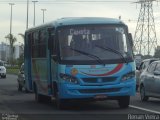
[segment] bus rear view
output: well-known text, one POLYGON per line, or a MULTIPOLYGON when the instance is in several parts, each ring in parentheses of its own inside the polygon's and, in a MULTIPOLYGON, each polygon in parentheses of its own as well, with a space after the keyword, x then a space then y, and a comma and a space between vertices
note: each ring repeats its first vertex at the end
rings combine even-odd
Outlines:
POLYGON ((128 32, 127 26, 122 22, 116 19, 102 18, 66 18, 58 20, 48 28, 48 54, 46 57, 48 61, 47 65, 51 67, 45 68, 48 72, 46 81, 47 87, 46 85, 47 92, 43 91, 44 78, 42 83, 42 79, 36 69, 39 63, 42 65, 43 62, 39 62, 35 60, 31 60, 32 62, 32 71, 31 76, 40 76, 38 77, 32 77, 33 82, 36 95, 38 95, 38 99, 42 99, 42 96, 54 97, 59 108, 63 108, 68 100, 106 100, 108 99, 117 100, 120 107, 125 108, 129 106, 130 96, 135 95, 135 65, 133 57, 132 45, 133 45, 132 41, 131 36, 128 32))

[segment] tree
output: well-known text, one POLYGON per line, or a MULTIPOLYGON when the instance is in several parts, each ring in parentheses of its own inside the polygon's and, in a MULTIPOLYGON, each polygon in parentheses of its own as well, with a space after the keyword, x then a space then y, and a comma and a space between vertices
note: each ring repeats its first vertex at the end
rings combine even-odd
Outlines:
POLYGON ((25 35, 21 33, 17 34, 19 35, 24 39, 25 36, 23 36, 25 35))
POLYGON ((17 40, 16 37, 15 38, 12 34, 8 34, 5 38, 9 41, 10 51, 10 55, 9 62, 12 66, 14 63, 14 58, 15 46, 14 45, 17 40))
MULTIPOLYGON (((24 44, 22 44, 21 43, 20 48, 23 52, 21 53, 19 58, 18 61, 18 65, 20 66, 24 61, 24 44)), ((17 34, 20 35, 23 39, 24 42, 25 35, 21 33, 17 34)))

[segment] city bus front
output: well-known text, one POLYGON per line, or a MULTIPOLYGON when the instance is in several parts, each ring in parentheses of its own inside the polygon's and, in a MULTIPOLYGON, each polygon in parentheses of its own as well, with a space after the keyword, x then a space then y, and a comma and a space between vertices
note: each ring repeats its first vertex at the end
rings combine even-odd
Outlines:
POLYGON ((115 99, 119 100, 119 104, 122 104, 121 107, 124 107, 123 101, 129 102, 129 96, 130 96, 135 94, 135 64, 133 59, 132 48, 132 42, 129 38, 127 27, 124 25, 79 25, 75 26, 65 26, 57 28, 57 37, 59 44, 58 49, 59 47, 59 53, 58 78, 57 83, 59 94, 59 98, 64 99, 91 99, 95 100, 110 99, 115 99), (125 99, 119 99, 124 97, 125 99))

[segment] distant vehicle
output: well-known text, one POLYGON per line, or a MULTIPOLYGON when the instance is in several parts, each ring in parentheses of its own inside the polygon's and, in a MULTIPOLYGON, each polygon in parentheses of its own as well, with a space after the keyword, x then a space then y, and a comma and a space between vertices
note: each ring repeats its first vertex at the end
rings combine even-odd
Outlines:
POLYGON ((136 65, 136 67, 139 67, 142 61, 142 59, 141 55, 135 55, 134 57, 136 65))
POLYGON ((136 72, 136 90, 140 89, 139 88, 139 84, 140 78, 141 73, 153 62, 160 59, 156 58, 152 58, 150 59, 146 59, 142 61, 139 67, 137 67, 136 72))
POLYGON ((113 100, 117 100, 120 108, 127 108, 130 102, 130 96, 135 95, 136 82, 135 77, 135 65, 132 48, 133 48, 133 43, 131 35, 128 31, 128 27, 121 21, 117 19, 107 18, 81 17, 83 18, 78 17, 72 18, 65 18, 59 19, 50 23, 39 26, 29 29, 25 33, 25 49, 24 53, 25 65, 25 77, 28 89, 34 91, 35 95, 35 101, 41 102, 51 98, 55 99, 57 107, 60 109, 65 107, 67 105, 67 101, 72 100, 113 100))
POLYGON ((19 71, 17 80, 18 84, 18 91, 22 91, 23 87, 27 93, 28 92, 25 86, 25 81, 24 68, 24 62, 21 66, 19 71))
POLYGON ((6 78, 6 69, 3 62, 0 61, 0 77, 2 78, 6 78))
POLYGON ((150 98, 148 97, 153 97, 160 98, 160 61, 154 61, 154 63, 153 61, 141 75, 140 78, 140 91, 141 101, 146 101, 150 98))

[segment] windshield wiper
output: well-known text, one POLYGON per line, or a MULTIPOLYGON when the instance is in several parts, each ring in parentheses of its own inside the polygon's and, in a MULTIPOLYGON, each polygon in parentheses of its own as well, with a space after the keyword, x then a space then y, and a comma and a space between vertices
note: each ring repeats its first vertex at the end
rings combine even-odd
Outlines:
POLYGON ((97 56, 83 51, 79 50, 73 48, 68 46, 70 49, 77 52, 85 55, 95 59, 98 61, 96 62, 100 62, 99 63, 104 65, 105 66, 104 62, 97 56))
POLYGON ((105 47, 97 45, 95 45, 96 47, 106 50, 110 51, 122 57, 125 63, 128 63, 124 56, 123 57, 122 53, 120 53, 120 52, 116 50, 105 46, 105 47))

